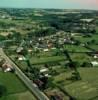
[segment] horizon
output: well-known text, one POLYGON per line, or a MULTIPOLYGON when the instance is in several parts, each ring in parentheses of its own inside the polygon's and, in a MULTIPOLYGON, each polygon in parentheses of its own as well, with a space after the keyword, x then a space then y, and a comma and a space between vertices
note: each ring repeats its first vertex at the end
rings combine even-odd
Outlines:
POLYGON ((54 1, 46 0, 38 0, 40 1, 36 0, 37 1, 33 0, 1 0, 0 7, 1 8, 27 8, 42 9, 77 9, 75 10, 79 9, 83 10, 81 9, 86 10, 98 10, 98 0, 61 0, 63 1, 59 0, 52 0, 54 1))
POLYGON ((92 9, 80 8, 81 9, 77 8, 36 8, 24 7, 0 7, 0 9, 40 9, 53 10, 85 10, 98 11, 98 9, 92 9))

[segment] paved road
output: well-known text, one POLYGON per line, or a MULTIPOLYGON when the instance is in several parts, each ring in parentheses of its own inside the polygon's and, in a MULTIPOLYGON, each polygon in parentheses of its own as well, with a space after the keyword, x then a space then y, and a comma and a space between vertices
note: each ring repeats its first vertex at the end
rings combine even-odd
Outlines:
POLYGON ((16 64, 12 62, 9 58, 10 57, 6 57, 8 56, 4 53, 2 48, 0 48, 0 55, 8 62, 15 68, 17 76, 21 79, 24 83, 31 91, 38 99, 39 100, 49 100, 47 96, 36 87, 35 86, 25 74, 19 69, 17 65, 14 65, 16 64))

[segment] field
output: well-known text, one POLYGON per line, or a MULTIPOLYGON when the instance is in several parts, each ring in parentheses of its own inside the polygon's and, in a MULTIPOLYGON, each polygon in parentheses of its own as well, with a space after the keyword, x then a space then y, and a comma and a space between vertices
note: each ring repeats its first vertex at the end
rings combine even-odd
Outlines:
POLYGON ((92 68, 90 69, 86 68, 88 69, 79 69, 80 71, 80 75, 82 76, 82 80, 80 81, 75 82, 67 86, 65 86, 66 91, 68 91, 71 95, 76 97, 78 100, 83 100, 81 99, 85 100, 92 99, 90 100, 95 100, 96 99, 97 100, 98 98, 98 87, 97 82, 98 84, 98 79, 97 72, 98 74, 98 69, 94 68, 96 69, 92 68))
MULTIPOLYGON (((14 27, 14 30, 21 33, 21 34, 25 34, 30 31, 22 29, 24 27, 24 23, 28 25, 27 26, 31 25, 29 24, 33 25, 35 24, 30 23, 30 20, 24 20, 26 21, 18 20, 20 21, 16 20, 4 19, 0 19, 0 23, 3 23, 9 26, 11 23, 13 25, 12 29, 14 27), (17 28, 16 28, 13 26, 17 26, 17 28)), ((4 30, 9 32, 5 32, 8 33, 10 32, 10 29, 2 28, 0 30, 4 30)), ((4 35, 2 31, 0 34, 1 35, 7 36, 5 34, 4 35)))
POLYGON ((1 98, 0 99, 1 100, 36 100, 34 96, 32 96, 32 94, 28 91, 24 92, 8 95, 6 96, 4 96, 1 98))
MULTIPOLYGON (((50 57, 40 57, 42 58, 36 57, 31 57, 30 59, 30 63, 35 66, 35 65, 39 65, 49 63, 53 63, 59 61, 57 62, 64 61, 65 61, 65 57, 63 56, 54 56, 50 57)), ((14 57, 15 58, 14 54, 13 56, 12 54, 11 59, 13 59, 13 62, 14 60, 16 64, 22 69, 26 69, 27 68, 27 64, 26 61, 15 61, 14 57)))
POLYGON ((33 64, 43 64, 51 62, 64 61, 65 59, 65 57, 63 56, 54 56, 52 57, 40 58, 35 59, 31 58, 30 60, 32 63, 33 64))
MULTIPOLYGON (((61 93, 64 97, 65 98, 69 96, 65 94, 67 93, 66 92, 71 96, 75 98, 77 99, 75 100, 89 100, 89 99, 93 100, 97 100, 98 98, 98 84, 97 86, 98 80, 98 75, 97 77, 98 69, 96 68, 87 68, 91 66, 87 66, 84 68, 79 67, 81 65, 85 62, 90 62, 95 60, 91 55, 90 57, 87 53, 84 52, 88 52, 92 51, 80 45, 70 45, 66 44, 65 46, 64 44, 65 49, 73 52, 69 52, 69 54, 73 61, 77 61, 77 63, 79 63, 78 70, 80 73, 80 77, 81 75, 82 80, 75 81, 71 80, 67 80, 67 78, 70 78, 72 76, 71 71, 70 69, 67 69, 66 62, 70 62, 69 61, 65 55, 61 53, 61 54, 57 56, 53 55, 56 54, 57 50, 55 50, 51 52, 44 52, 42 51, 34 55, 33 56, 34 52, 33 51, 32 55, 29 55, 29 52, 26 56, 29 58, 31 65, 32 63, 32 67, 36 67, 40 69, 43 68, 46 63, 48 63, 48 64, 52 62, 55 65, 49 65, 50 68, 52 68, 52 70, 49 69, 49 73, 52 77, 52 82, 50 79, 50 85, 45 91, 46 94, 48 91, 48 94, 55 90, 59 93, 61 93), (52 76, 52 72, 56 72, 56 74, 53 74, 52 76), (56 63, 57 63, 60 62, 60 64, 56 65, 55 64, 56 63), (61 64, 62 61, 64 63, 62 64, 61 64)), ((24 61, 15 61, 15 56, 17 56, 16 52, 15 54, 10 55, 10 56, 20 68, 24 69, 23 70, 27 68, 27 63, 24 61)), ((92 40, 92 38, 88 37, 79 37, 81 38, 77 38, 80 42, 84 43, 84 41, 87 42, 92 40)), ((97 45, 93 44, 92 45, 88 45, 92 48, 96 50, 97 50, 97 45)), ((97 41, 97 37, 98 35, 94 35, 93 38, 94 39, 97 41)), ((97 61, 97 58, 96 60, 97 61)))
POLYGON ((0 100, 22 100, 22 98, 25 98, 23 100, 27 100, 28 97, 28 100, 36 100, 34 96, 30 93, 24 84, 19 80, 15 74, 10 73, 6 73, 0 72, 0 85, 3 85, 6 89, 4 96, 0 97, 0 100))
POLYGON ((89 50, 84 47, 80 46, 72 45, 66 45, 64 46, 66 50, 74 52, 89 52, 89 50))
POLYGON ((75 39, 81 41, 79 42, 85 43, 92 40, 96 40, 98 43, 98 34, 94 34, 96 35, 92 35, 91 37, 82 37, 84 36, 75 37, 75 39))
POLYGON ((98 45, 90 45, 90 47, 98 51, 98 45))
POLYGON ((93 100, 97 100, 98 98, 98 83, 97 85, 98 81, 98 77, 97 72, 98 74, 98 68, 80 68, 77 70, 79 70, 82 80, 78 81, 75 81, 71 82, 67 80, 66 81, 66 77, 70 76, 70 74, 68 73, 62 73, 59 75, 55 77, 54 78, 54 83, 58 84, 63 90, 68 92, 72 97, 76 98, 76 100, 90 100, 88 99, 93 100))

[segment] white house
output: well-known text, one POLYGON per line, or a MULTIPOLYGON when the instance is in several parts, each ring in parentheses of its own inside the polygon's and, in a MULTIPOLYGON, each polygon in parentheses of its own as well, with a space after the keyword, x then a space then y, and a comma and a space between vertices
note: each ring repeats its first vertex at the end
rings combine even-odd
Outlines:
POLYGON ((49 51, 49 49, 45 49, 42 51, 47 52, 49 51))
POLYGON ((90 63, 94 66, 98 66, 98 62, 97 61, 93 61, 90 63))
POLYGON ((43 73, 48 71, 48 68, 43 68, 45 69, 41 69, 40 72, 43 73))

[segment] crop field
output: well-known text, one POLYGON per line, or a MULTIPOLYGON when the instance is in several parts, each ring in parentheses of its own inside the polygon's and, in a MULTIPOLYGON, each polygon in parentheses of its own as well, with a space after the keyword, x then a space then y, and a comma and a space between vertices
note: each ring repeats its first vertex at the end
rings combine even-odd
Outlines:
POLYGON ((98 77, 97 72, 98 74, 98 68, 81 68, 77 69, 79 70, 81 78, 83 79, 79 81, 74 81, 72 82, 65 79, 68 78, 70 75, 70 73, 61 73, 61 74, 54 77, 54 83, 58 84, 63 90, 68 92, 72 97, 76 98, 76 100, 86 100, 90 99, 93 100, 97 100, 98 98, 98 83, 97 85, 98 81, 98 77))

